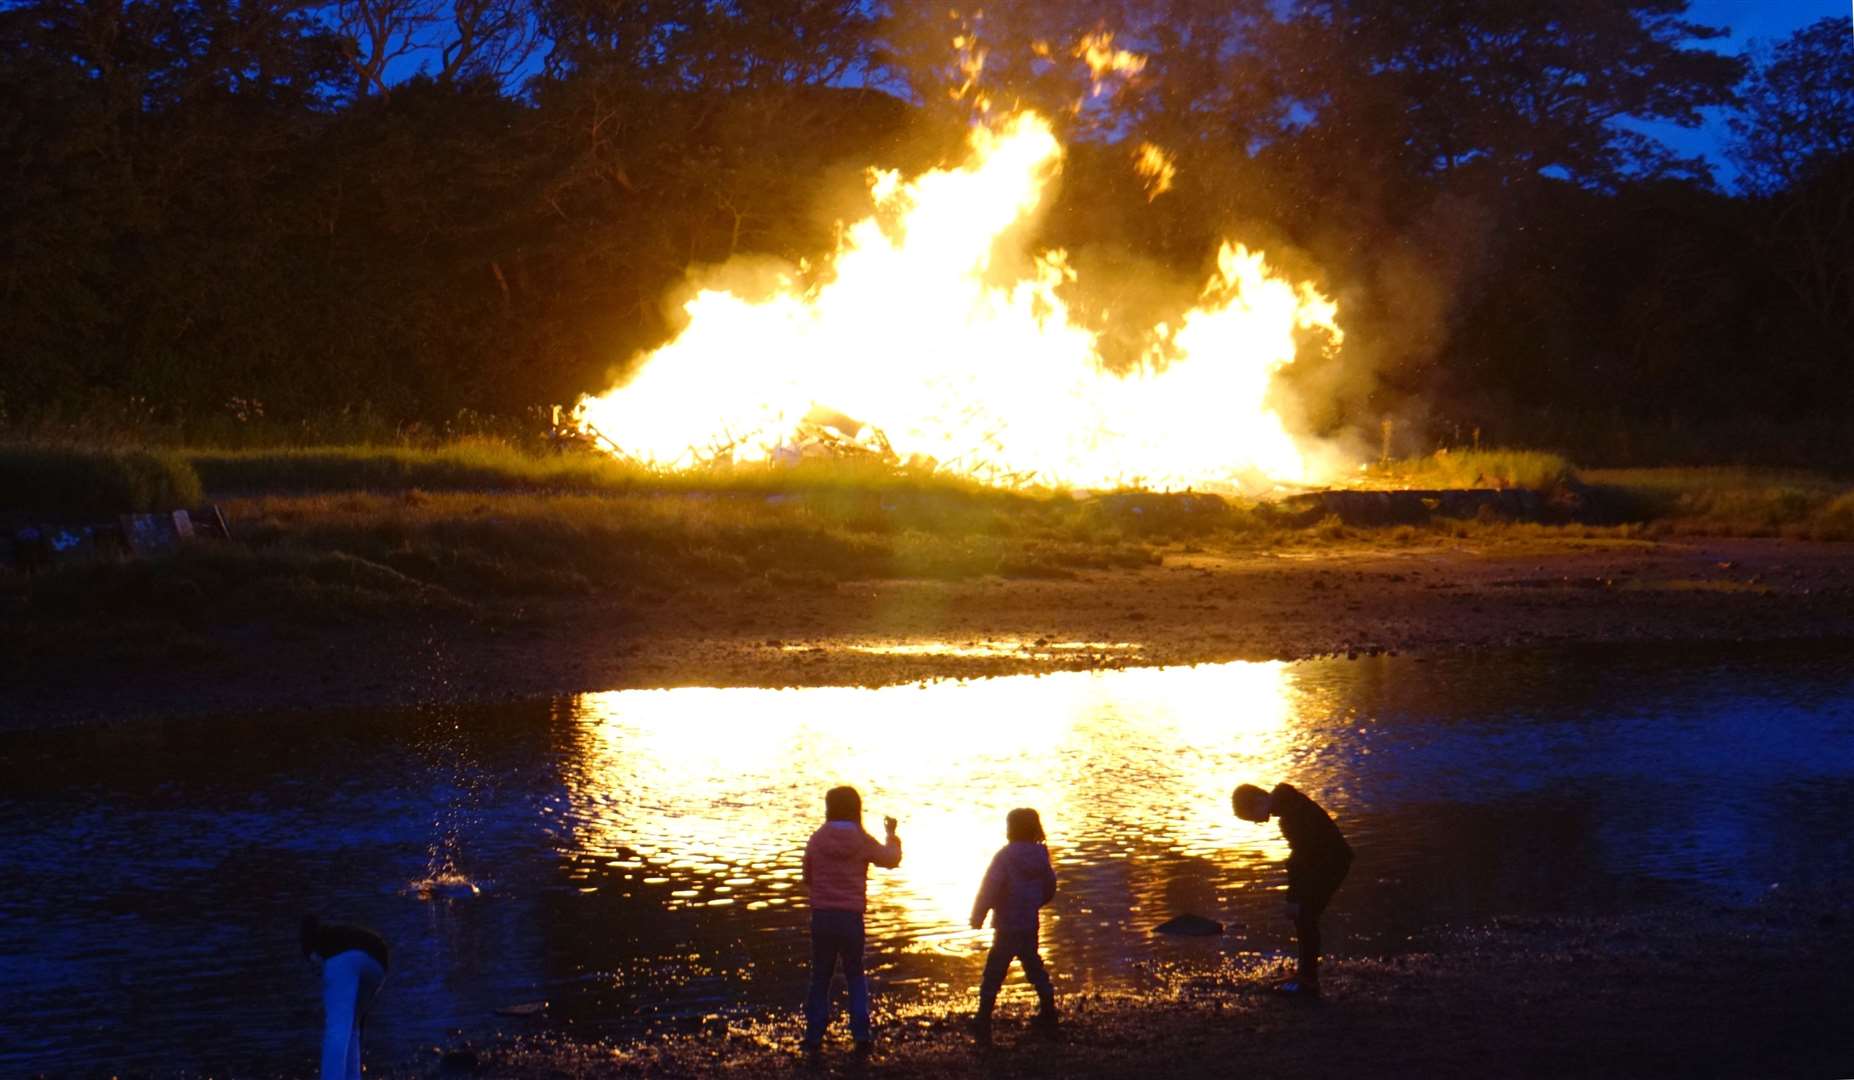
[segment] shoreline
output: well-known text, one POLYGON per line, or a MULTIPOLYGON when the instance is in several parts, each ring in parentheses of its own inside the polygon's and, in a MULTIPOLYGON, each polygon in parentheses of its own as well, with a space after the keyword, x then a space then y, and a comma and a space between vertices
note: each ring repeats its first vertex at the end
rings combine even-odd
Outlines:
POLYGON ((16 661, 29 674, 6 692, 0 731, 216 714, 304 712, 540 698, 603 690, 689 686, 863 686, 1080 669, 1395 653, 1433 655, 1519 648, 1650 642, 1854 640, 1854 547, 1837 543, 1771 539, 1627 540, 1544 535, 1415 545, 1357 544, 1308 550, 1164 551, 1160 565, 1083 571, 1065 579, 1009 578, 858 580, 796 590, 756 579, 731 588, 673 583, 589 596, 504 603, 467 612, 425 612, 343 621, 138 622, 86 625, 84 638, 53 643, 16 661))
POLYGON ((1385 958, 1338 956, 1327 960, 1325 1002, 1313 1006, 1278 999, 1266 987, 1283 969, 1273 960, 1233 960, 1160 970, 1154 991, 1075 992, 1063 999, 1064 1023, 1051 1035, 1031 1029, 1019 974, 1008 981, 992 1046, 977 1046, 966 1028, 971 1004, 960 997, 894 1007, 877 998, 877 1052, 866 1064, 851 1056, 840 1010, 822 1061, 815 1068, 800 1061, 796 1010, 759 1010, 744 1016, 710 1018, 693 1029, 602 1040, 545 1032, 449 1046, 443 1056, 386 1070, 392 1076, 477 1075, 531 1080, 621 1075, 684 1076, 882 1075, 895 1077, 1026 1076, 1418 1075, 1432 1077, 1646 1075, 1717 1076, 1845 1076, 1854 1065, 1854 1031, 1844 1021, 1854 1001, 1854 971, 1845 964, 1854 936, 1845 898, 1772 894, 1747 907, 1685 906, 1617 916, 1516 917, 1429 932, 1418 950, 1385 958))

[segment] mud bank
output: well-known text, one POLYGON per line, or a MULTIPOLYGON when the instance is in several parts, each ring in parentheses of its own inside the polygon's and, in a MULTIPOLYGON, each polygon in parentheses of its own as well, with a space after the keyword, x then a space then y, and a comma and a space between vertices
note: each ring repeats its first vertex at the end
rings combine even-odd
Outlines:
POLYGON ((615 1042, 578 1041, 563 1033, 516 1034, 482 1046, 453 1045, 388 1073, 395 1076, 473 1075, 509 1078, 647 1076, 1119 1077, 1338 1076, 1489 1077, 1617 1076, 1824 1077, 1854 1073, 1854 1029, 1845 1022, 1854 1003, 1854 935, 1845 901, 1797 900, 1775 894, 1750 909, 1663 910, 1612 918, 1503 919, 1486 926, 1437 930, 1416 952, 1385 960, 1342 956, 1329 963, 1326 1002, 1311 1006, 1278 999, 1267 988, 1281 970, 1263 960, 1231 960, 1213 968, 1154 969, 1149 992, 1069 995, 1065 1022, 1055 1034, 1034 1031, 1026 1022, 1031 1007, 1020 999, 987 1048, 967 1034, 965 1000, 878 1011, 878 1050, 868 1062, 858 1062, 840 1040, 815 1068, 800 1062, 795 1015, 716 1016, 694 1031, 666 1031, 615 1042))
POLYGON ((1424 653, 1580 643, 1854 638, 1854 547, 1777 539, 1680 543, 1547 537, 1483 544, 1365 545, 1241 552, 1167 551, 1160 566, 1083 572, 1069 579, 879 580, 806 588, 757 581, 727 589, 668 586, 542 602, 487 602, 476 613, 306 625, 281 619, 198 627, 97 627, 96 647, 48 649, 0 694, 0 723, 12 728, 186 714, 339 708, 530 697, 607 689, 693 685, 867 685, 1092 667, 1296 658, 1377 650, 1424 653))

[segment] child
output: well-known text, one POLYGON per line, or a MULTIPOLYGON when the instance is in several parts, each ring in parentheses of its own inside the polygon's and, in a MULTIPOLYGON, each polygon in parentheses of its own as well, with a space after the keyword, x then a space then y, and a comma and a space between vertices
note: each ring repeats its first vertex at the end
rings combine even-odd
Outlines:
POLYGON ((987 870, 973 908, 970 924, 974 930, 982 927, 987 913, 991 911, 994 936, 982 977, 975 1030, 980 1039, 989 1037, 996 998, 1012 961, 1018 959, 1041 1001, 1036 1023, 1050 1026, 1057 1022, 1052 983, 1039 953, 1039 910, 1054 898, 1056 882, 1037 810, 1022 807, 1007 814, 1007 844, 996 853, 987 870))
POLYGON ((1257 823, 1265 823, 1271 815, 1279 818, 1281 833, 1289 843, 1287 904, 1299 938, 1298 978, 1279 984, 1277 991, 1314 1001, 1320 997, 1318 970, 1321 948, 1319 919, 1349 870, 1353 854, 1339 829, 1323 809, 1285 781, 1269 792, 1245 783, 1233 792, 1232 803, 1236 816, 1257 823))
POLYGON ((299 933, 303 956, 321 969, 324 984, 325 1030, 320 1073, 322 1080, 361 1080, 360 1041, 362 1022, 386 974, 389 960, 387 943, 377 934, 358 927, 321 923, 315 915, 304 915, 299 933))
POLYGON ((805 1008, 807 1027, 803 1048, 808 1055, 818 1054, 830 1016, 830 989, 835 966, 841 961, 848 987, 852 1030, 857 1054, 866 1055, 872 1049, 868 989, 863 964, 867 866, 871 864, 890 869, 899 865, 902 855, 895 817, 884 818, 886 840, 879 843, 863 829, 861 798, 853 787, 841 786, 826 792, 827 821, 808 840, 803 861, 803 880, 809 890, 812 913, 812 981, 805 1008))

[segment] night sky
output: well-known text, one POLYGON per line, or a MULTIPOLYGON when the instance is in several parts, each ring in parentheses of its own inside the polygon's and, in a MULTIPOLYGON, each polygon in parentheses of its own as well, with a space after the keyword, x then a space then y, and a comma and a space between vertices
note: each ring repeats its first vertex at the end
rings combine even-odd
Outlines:
MULTIPOLYGON (((1706 44, 1722 52, 1738 53, 1759 43, 1774 43, 1800 28, 1826 16, 1837 16, 1850 21, 1850 32, 1854 32, 1854 5, 1847 0, 1692 0, 1688 18, 1706 25, 1729 27, 1730 36, 1706 44)), ((1682 153, 1706 155, 1713 162, 1718 179, 1729 187, 1736 172, 1723 158, 1722 148, 1729 135, 1725 110, 1710 110, 1706 125, 1694 130, 1663 124, 1643 126, 1682 153)))
MULTIPOLYGON (((1854 32, 1854 0, 1692 0, 1687 17, 1700 24, 1730 28, 1730 35, 1705 44, 1722 52, 1737 53, 1760 43, 1773 43, 1806 25, 1829 15, 1850 19, 1850 32, 1854 32)), ((1729 189, 1737 173, 1724 156, 1723 148, 1729 136, 1726 110, 1713 109, 1701 127, 1688 129, 1669 124, 1643 124, 1640 128, 1660 138, 1682 154, 1702 154, 1712 162, 1717 180, 1729 189)), ((431 63, 429 56, 417 51, 394 62, 391 69, 408 76, 431 63)))

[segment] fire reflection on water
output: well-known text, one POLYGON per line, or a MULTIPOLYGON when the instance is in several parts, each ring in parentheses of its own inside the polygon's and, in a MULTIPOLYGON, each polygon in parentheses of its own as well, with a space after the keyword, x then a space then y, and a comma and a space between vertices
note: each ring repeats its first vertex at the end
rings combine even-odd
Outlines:
POLYGON ((377 928, 393 943, 394 976, 367 1033, 371 1053, 406 1062, 461 1027, 470 1039, 507 1026, 495 1010, 546 999, 549 1019, 589 1038, 633 1033, 641 1025, 796 1006, 807 982, 800 851, 832 782, 859 784, 876 830, 884 811, 900 816, 908 855, 899 871, 872 874, 873 967, 883 1002, 902 1010, 974 991, 981 939, 963 928, 970 896, 1015 804, 1044 810, 1063 881, 1044 936, 1060 992, 1138 988, 1179 962, 1285 954, 1293 935, 1277 901, 1283 851, 1275 829, 1234 820, 1227 803, 1234 782, 1290 779, 1333 810, 1360 857, 1325 922, 1327 948, 1338 958, 1426 949, 1428 930, 1514 916, 1764 904, 1846 894, 1854 799, 1854 666, 1841 642, 1523 651, 1505 654, 1076 673, 876 690, 679 690, 396 711, 333 711, 254 724, 250 715, 10 734, 0 745, 0 881, 1 987, 0 1075, 151 1075, 213 1067, 235 1075, 293 1075, 318 1015, 303 966, 279 961, 306 906, 377 928), (433 841, 482 896, 423 895, 406 881, 431 874, 433 841), (1155 938, 1152 928, 1187 910, 1227 923, 1221 939, 1155 938))
MULTIPOLYGON (((971 900, 989 856, 1002 842, 1004 814, 1017 805, 1040 809, 1060 876, 1076 871, 1045 928, 1052 953, 1061 955, 1063 918, 1162 922, 1165 882, 1145 863, 1165 857, 1203 858, 1237 869, 1286 856, 1278 834, 1233 821, 1227 794, 1241 780, 1271 781, 1289 767, 1309 704, 1291 669, 1281 663, 1233 663, 1192 668, 1079 672, 882 688, 732 689, 697 688, 582 694, 572 706, 581 745, 565 776, 572 834, 562 840, 660 889, 666 907, 735 906, 754 912, 802 904, 801 855, 806 838, 822 819, 822 795, 829 786, 849 782, 861 790, 872 832, 886 813, 900 817, 905 856, 898 871, 871 871, 869 925, 872 936, 913 952, 970 953, 986 938, 966 926, 971 900)), ((1318 787, 1302 768, 1296 779, 1318 787)))

